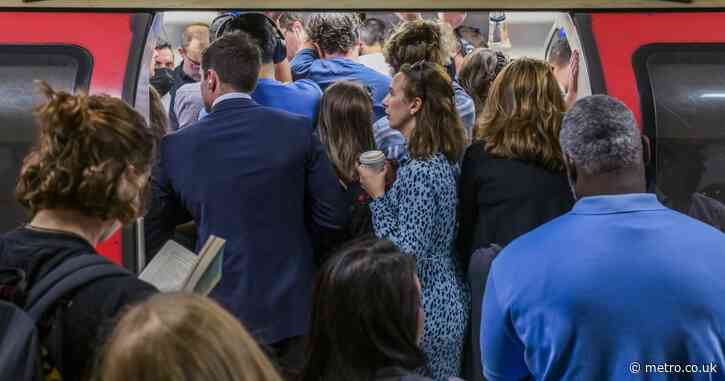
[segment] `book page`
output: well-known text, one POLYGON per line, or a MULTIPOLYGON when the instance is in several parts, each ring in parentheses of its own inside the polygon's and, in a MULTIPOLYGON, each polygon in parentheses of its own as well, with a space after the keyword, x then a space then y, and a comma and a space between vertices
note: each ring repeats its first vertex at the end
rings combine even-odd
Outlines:
POLYGON ((208 296, 210 292, 214 289, 221 279, 222 275, 223 261, 223 247, 215 257, 211 264, 206 270, 194 288, 194 292, 203 295, 208 296))
POLYGON ((164 292, 181 291, 193 270, 196 266, 198 259, 196 255, 179 244, 170 240, 163 247, 139 276, 139 279, 143 280, 157 287, 160 291, 164 292))
MULTIPOLYGON (((184 290, 191 292, 196 290, 197 286, 201 279, 206 273, 213 261, 216 261, 216 258, 225 245, 225 240, 215 236, 211 235, 208 239, 199 255, 199 262, 190 277, 188 281, 184 286, 184 290)), ((215 271, 214 269, 209 271, 215 271)))

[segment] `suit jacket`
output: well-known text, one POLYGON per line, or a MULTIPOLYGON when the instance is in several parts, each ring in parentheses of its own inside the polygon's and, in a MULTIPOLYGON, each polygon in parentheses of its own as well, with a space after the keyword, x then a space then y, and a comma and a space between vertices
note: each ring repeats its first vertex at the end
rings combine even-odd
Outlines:
POLYGON ((145 222, 148 253, 155 253, 162 244, 172 236, 175 226, 193 220, 197 223, 199 249, 211 234, 226 239, 222 280, 210 294, 238 318, 263 343, 274 343, 286 338, 302 335, 306 331, 313 271, 312 246, 305 221, 330 229, 342 228, 346 221, 343 197, 333 169, 320 142, 313 134, 310 120, 302 116, 262 106, 251 99, 226 99, 216 105, 208 116, 192 126, 166 136, 161 143, 161 158, 152 177, 153 201, 145 222))

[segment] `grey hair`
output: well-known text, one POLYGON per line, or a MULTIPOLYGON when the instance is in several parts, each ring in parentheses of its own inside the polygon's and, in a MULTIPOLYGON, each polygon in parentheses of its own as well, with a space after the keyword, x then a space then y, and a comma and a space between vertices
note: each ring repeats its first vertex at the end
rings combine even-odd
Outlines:
POLYGON ((642 159, 642 144, 640 131, 636 123, 634 116, 627 106, 615 98, 605 95, 592 95, 579 100, 574 105, 564 116, 559 139, 563 153, 569 156, 578 169, 590 175, 596 175, 623 168, 636 166, 642 159))
POLYGON ((312 42, 316 43, 326 54, 342 53, 346 53, 352 49, 357 43, 358 38, 357 31, 361 21, 355 13, 325 13, 316 13, 310 16, 306 23, 306 32, 312 42))

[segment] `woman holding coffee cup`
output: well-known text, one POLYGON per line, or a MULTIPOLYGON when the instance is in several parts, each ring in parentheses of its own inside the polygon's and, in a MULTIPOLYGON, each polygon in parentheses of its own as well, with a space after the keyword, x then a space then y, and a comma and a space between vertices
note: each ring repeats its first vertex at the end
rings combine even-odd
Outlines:
POLYGON ((427 375, 439 381, 461 374, 464 344, 470 310, 470 296, 460 266, 453 252, 457 228, 457 161, 462 155, 465 143, 465 132, 456 110, 451 80, 440 65, 422 61, 412 65, 403 65, 392 81, 390 92, 383 102, 392 127, 400 131, 407 139, 409 156, 401 160, 395 184, 386 192, 384 178, 390 169, 386 164, 381 172, 362 163, 358 167, 361 185, 373 199, 370 205, 374 230, 379 238, 392 240, 404 254, 415 256, 418 276, 422 284, 423 306, 427 317, 421 346, 428 357, 427 375))
POLYGON ((320 138, 335 169, 346 198, 346 209, 349 214, 348 225, 343 232, 326 232, 317 239, 318 251, 323 259, 339 244, 364 235, 372 235, 372 223, 368 204, 370 199, 360 185, 357 169, 358 161, 362 160, 381 169, 385 162, 385 156, 379 151, 373 151, 375 146, 372 127, 372 101, 366 89, 360 83, 348 81, 339 81, 327 88, 321 100, 317 130, 320 138), (376 152, 380 153, 382 160, 377 156, 376 152))

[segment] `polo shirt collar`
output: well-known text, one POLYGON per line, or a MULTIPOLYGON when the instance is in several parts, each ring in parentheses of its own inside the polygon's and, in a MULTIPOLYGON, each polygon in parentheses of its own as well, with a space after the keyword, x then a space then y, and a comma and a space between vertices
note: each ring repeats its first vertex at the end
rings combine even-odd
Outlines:
POLYGON ((608 195, 585 197, 577 201, 572 210, 573 214, 608 214, 662 210, 668 209, 660 203, 655 194, 645 193, 636 193, 634 194, 608 195))

